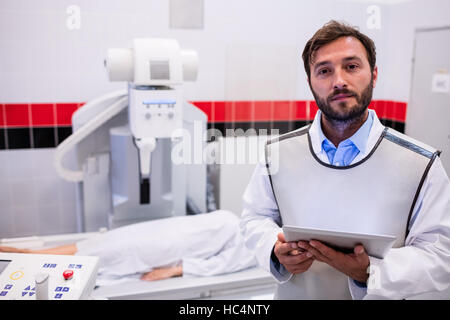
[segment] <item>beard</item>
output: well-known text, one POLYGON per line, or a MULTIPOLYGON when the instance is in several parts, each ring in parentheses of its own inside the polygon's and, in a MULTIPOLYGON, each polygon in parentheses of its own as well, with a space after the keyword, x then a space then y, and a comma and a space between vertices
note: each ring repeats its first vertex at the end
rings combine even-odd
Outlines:
POLYGON ((314 91, 311 86, 312 92, 318 107, 327 119, 335 122, 342 123, 348 123, 360 118, 364 115, 372 99, 373 87, 373 75, 368 86, 362 91, 361 95, 359 95, 355 92, 347 89, 337 89, 332 92, 326 99, 321 99, 314 91), (346 105, 350 102, 344 101, 338 103, 338 108, 335 109, 331 106, 332 98, 338 94, 348 94, 353 96, 356 100, 356 104, 349 108, 348 109, 346 105))

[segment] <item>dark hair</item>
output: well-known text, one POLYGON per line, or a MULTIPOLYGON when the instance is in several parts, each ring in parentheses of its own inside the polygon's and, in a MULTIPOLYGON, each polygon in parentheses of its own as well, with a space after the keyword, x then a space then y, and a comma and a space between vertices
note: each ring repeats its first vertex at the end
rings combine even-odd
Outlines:
POLYGON ((315 52, 323 46, 334 41, 340 37, 351 36, 357 39, 362 43, 366 50, 369 63, 372 73, 376 63, 376 51, 374 42, 367 36, 361 33, 358 29, 347 24, 338 22, 334 20, 331 20, 318 30, 306 44, 302 56, 304 63, 305 70, 309 80, 310 78, 310 65, 313 61, 315 52))

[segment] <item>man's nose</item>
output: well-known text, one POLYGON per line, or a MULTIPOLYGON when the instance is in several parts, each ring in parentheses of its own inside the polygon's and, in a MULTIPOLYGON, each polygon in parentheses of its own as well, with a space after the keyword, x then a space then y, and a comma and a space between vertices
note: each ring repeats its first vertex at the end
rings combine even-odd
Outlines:
POLYGON ((338 90, 342 89, 347 88, 347 84, 342 71, 340 70, 336 70, 334 75, 335 75, 334 79, 333 88, 334 90, 338 90))

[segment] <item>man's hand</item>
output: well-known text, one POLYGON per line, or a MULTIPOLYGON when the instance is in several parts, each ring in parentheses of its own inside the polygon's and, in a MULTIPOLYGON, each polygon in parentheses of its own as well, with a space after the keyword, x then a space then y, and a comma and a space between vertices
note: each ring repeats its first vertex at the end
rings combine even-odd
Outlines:
POLYGON ((279 233, 277 242, 275 243, 274 252, 276 256, 280 262, 290 273, 295 274, 299 274, 304 272, 308 270, 312 264, 314 260, 313 255, 309 252, 298 247, 296 242, 286 242, 285 238, 283 233, 279 233))
POLYGON ((353 254, 345 254, 329 247, 316 240, 309 241, 311 242, 303 241, 299 241, 297 246, 311 253, 317 260, 328 264, 353 279, 364 283, 367 281, 368 277, 367 269, 370 263, 369 257, 366 253, 362 245, 355 246, 353 254))

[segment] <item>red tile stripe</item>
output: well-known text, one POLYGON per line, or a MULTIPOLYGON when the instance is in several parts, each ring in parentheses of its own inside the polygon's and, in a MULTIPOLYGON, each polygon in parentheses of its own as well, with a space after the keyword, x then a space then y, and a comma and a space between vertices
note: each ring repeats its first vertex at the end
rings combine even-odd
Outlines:
MULTIPOLYGON (((319 110, 315 101, 304 100, 302 101, 192 101, 190 102, 207 114, 209 122, 244 122, 267 121, 312 121, 319 110)), ((373 100, 368 108, 374 109, 380 119, 392 120, 405 123, 407 103, 387 100, 373 100)))
MULTIPOLYGON (((318 109, 315 101, 307 100, 299 100, 297 101, 289 100, 267 101, 194 101, 190 102, 207 114, 209 123, 220 122, 247 122, 270 121, 312 121, 318 109)), ((85 103, 74 102, 72 103, 6 103, 0 104, 0 128, 34 127, 71 126, 71 118, 74 111, 81 107, 85 103)), ((405 122, 406 116, 407 103, 389 100, 373 100, 369 107, 375 110, 379 118, 389 120, 401 122, 405 122)))
POLYGON ((0 104, 0 128, 11 128, 34 127, 71 126, 71 119, 73 112, 85 103, 74 103, 8 103, 0 104))

